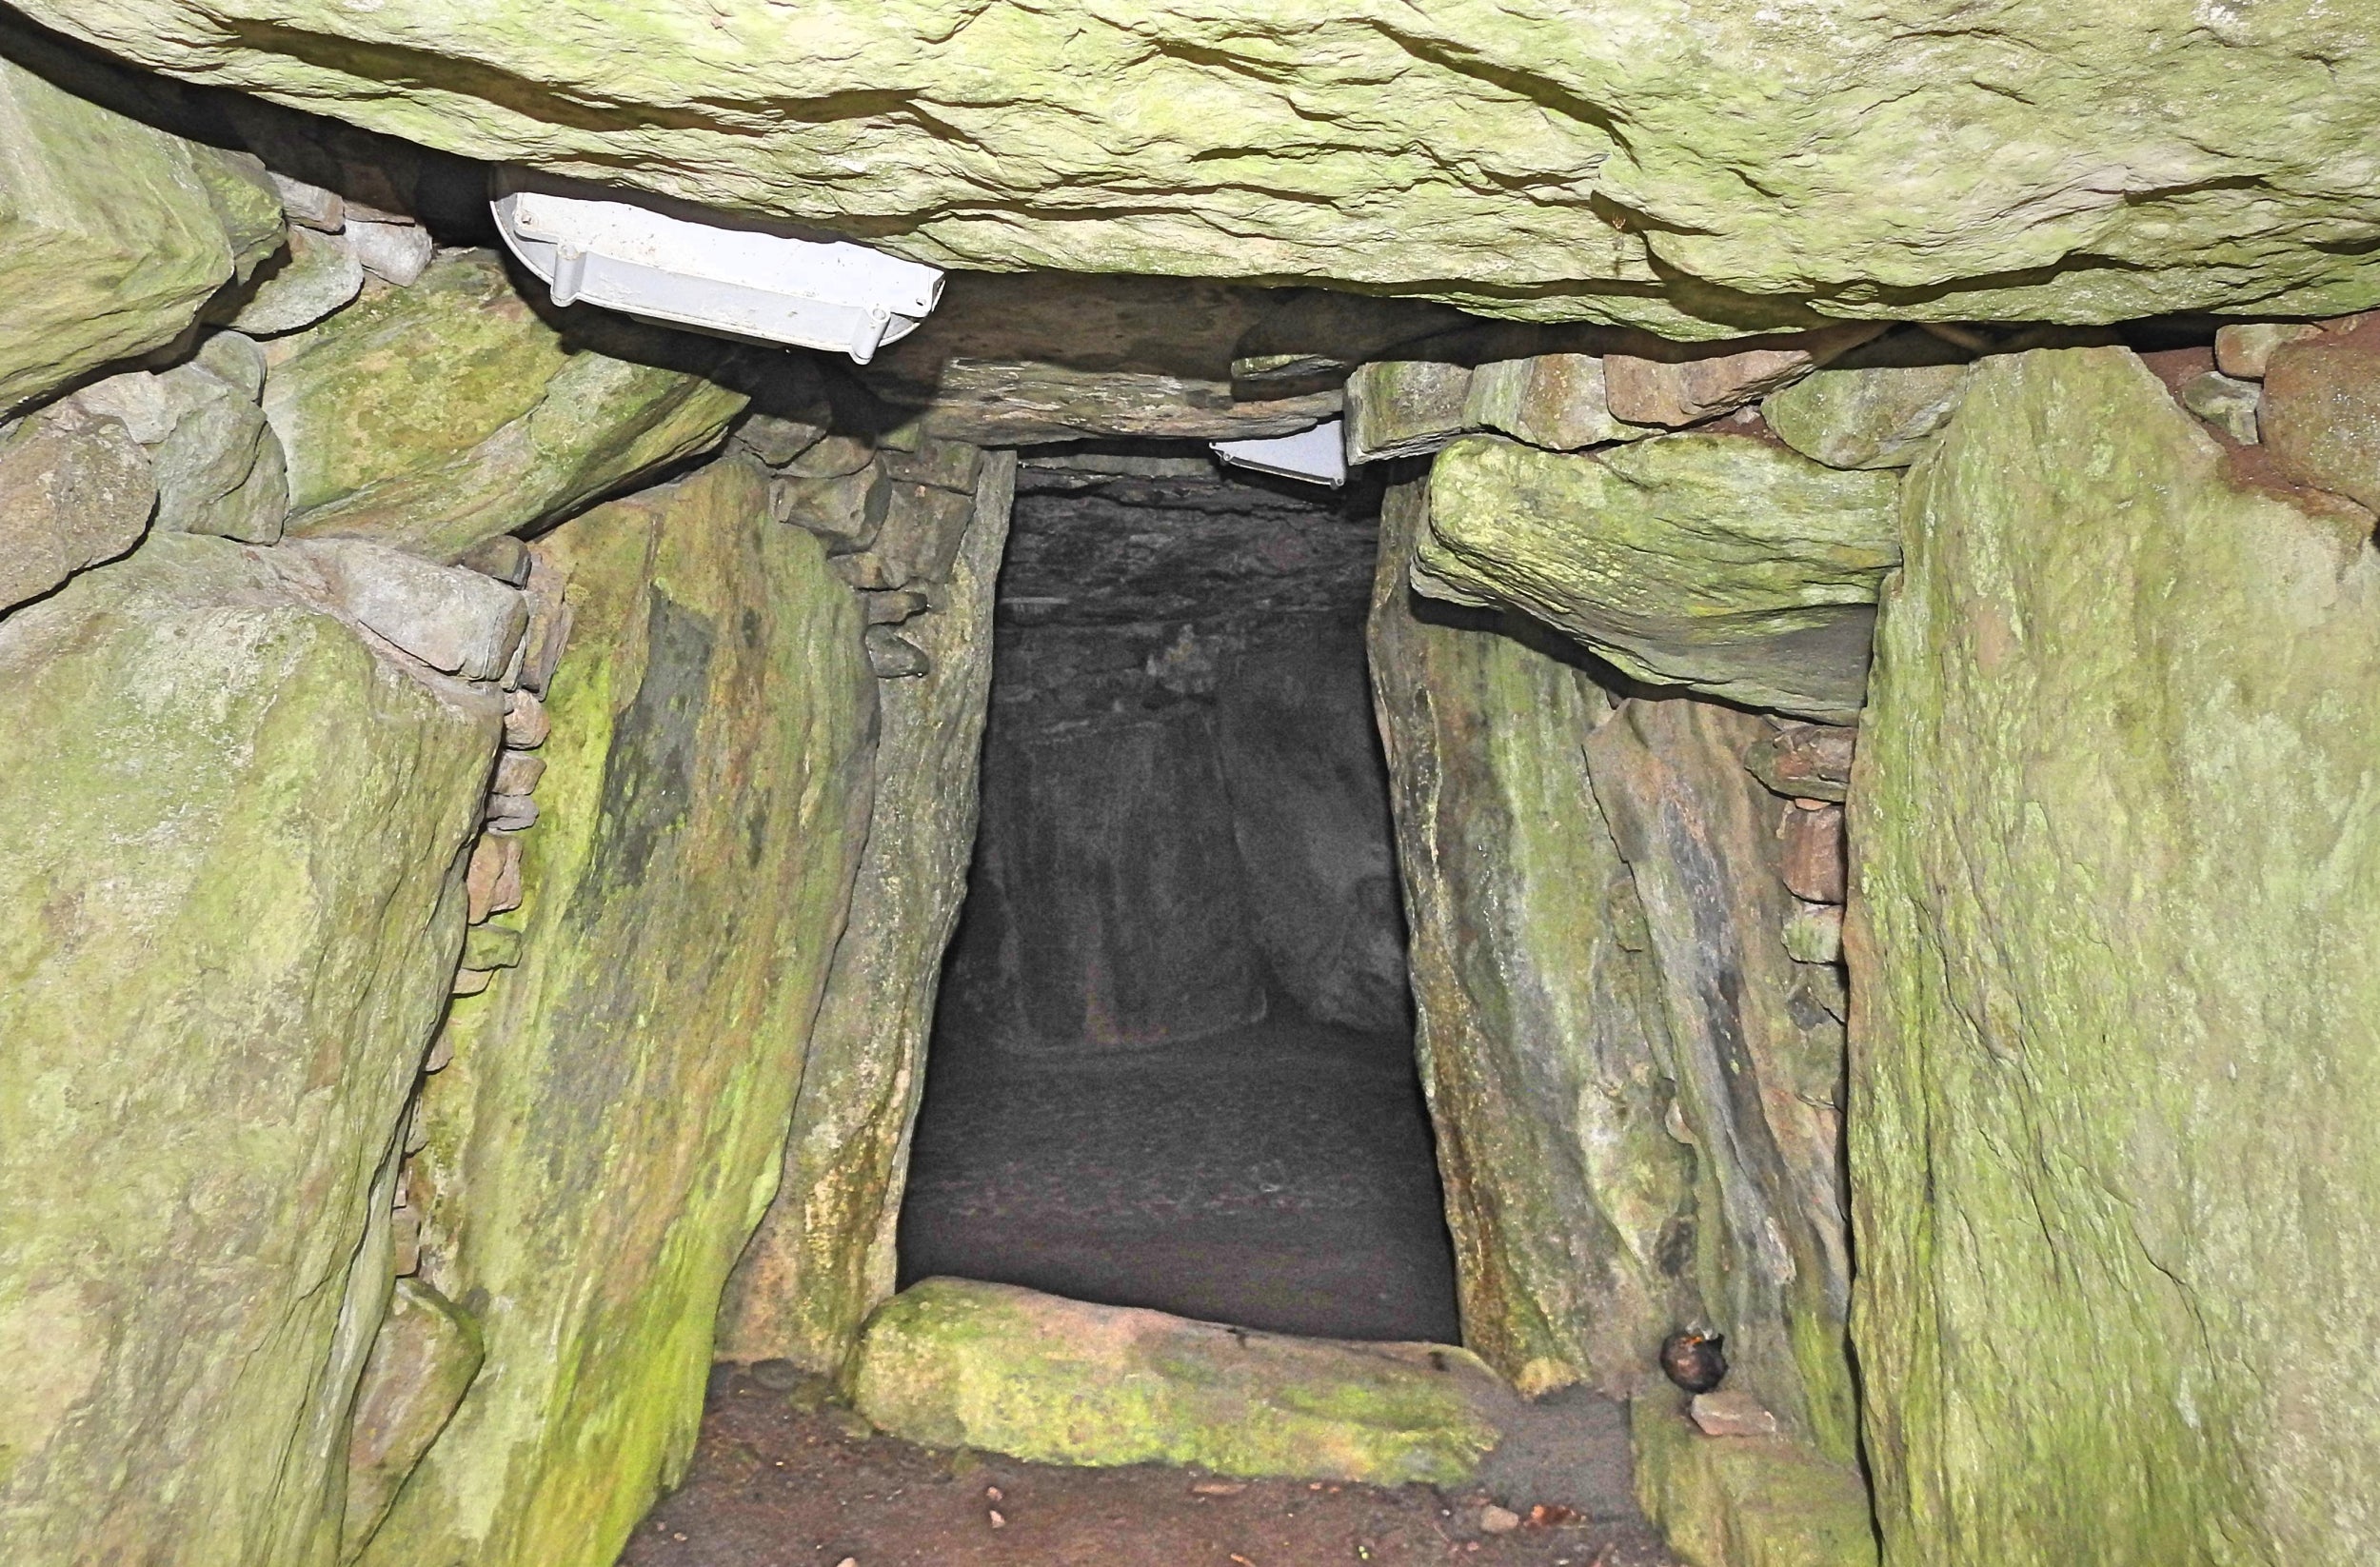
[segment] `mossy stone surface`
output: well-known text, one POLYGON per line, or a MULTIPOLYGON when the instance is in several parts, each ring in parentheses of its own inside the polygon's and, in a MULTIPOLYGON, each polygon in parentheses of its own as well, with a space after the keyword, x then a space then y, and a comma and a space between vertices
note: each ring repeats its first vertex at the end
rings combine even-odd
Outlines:
POLYGON ((241 263, 253 264, 260 237, 279 242, 279 206, 227 168, 221 154, 78 97, 0 54, 0 416, 106 364, 148 352, 176 339, 241 263))
POLYGON ((539 823, 524 837, 520 963, 453 1007, 451 1061, 428 1081, 414 1187, 425 1209, 423 1277, 482 1320, 487 1363, 361 1558, 373 1567, 466 1560, 477 1567, 606 1567, 654 1496, 681 1474, 696 1437, 721 1286, 771 1198, 811 1022, 843 917, 867 811, 876 693, 861 653, 860 608, 808 532, 770 522, 764 473, 737 460, 576 518, 533 546, 561 581, 574 625, 549 687, 539 823))
POLYGON ((1693 1567, 1875 1567, 1879 1553, 1865 1489, 1856 1471, 1782 1437, 1706 1437, 1685 1417, 1683 1397, 1664 1388, 1635 1399, 1631 1411, 1639 1502, 1663 1532, 1674 1551, 1693 1567))
POLYGON ((993 597, 1014 494, 1016 456, 993 452, 983 458, 969 522, 942 605, 902 624, 902 634, 928 656, 924 676, 878 684, 881 717, 873 803, 847 924, 837 948, 813 1029, 776 1200, 744 1254, 722 1304, 717 1353, 722 1359, 786 1359, 818 1373, 840 1373, 869 1313, 895 1292, 895 1234, 946 946, 955 928, 975 843, 981 754, 991 674, 993 597))
POLYGON ((1632 678, 1804 716, 1844 720, 1863 702, 1876 584, 1899 558, 1894 474, 1836 471, 1753 436, 1695 433, 1657 437, 1594 454, 1553 453, 1497 437, 1463 437, 1432 464, 1428 527, 1414 541, 1414 585, 1451 602, 1515 607, 1568 634, 1632 678))
POLYGON ((2137 0, 2122 16, 2037 0, 1947 15, 1920 0, 1777 6, 1767 0, 1612 0, 1588 21, 1560 0, 1160 0, 1121 7, 1096 0, 836 0, 790 9, 768 0, 727 0, 698 10, 585 3, 564 27, 534 3, 365 9, 321 0, 27 0, 35 19, 157 69, 238 88, 475 158, 526 162, 738 209, 780 212, 946 267, 1321 281, 1449 300, 1497 314, 1645 324, 1681 335, 1815 324, 1815 314, 2112 321, 2199 308, 2335 315, 2380 299, 2368 149, 2380 123, 2380 23, 2367 8, 2299 0, 2211 10, 2203 0, 2137 0))
MULTIPOLYGON (((694 354, 684 339, 574 314, 559 328, 516 291, 497 256, 471 250, 441 258, 408 288, 386 289, 276 347, 263 406, 288 455, 291 536, 363 537, 450 562, 486 539, 549 521, 663 465, 699 453, 720 440, 747 397, 684 368, 607 354, 605 346, 663 358, 694 354)), ((713 364, 730 351, 705 345, 713 364)))
POLYGON ((1762 400, 1761 412, 1770 428, 1792 448, 1832 467, 1863 469, 1911 466, 1952 415, 1965 382, 1968 356, 1922 331, 1911 329, 1857 348, 1762 400))
POLYGON ((219 539, 166 534, 0 623, 0 679, 10 719, 0 734, 0 1357, 12 1384, 0 1412, 0 1530, 10 1561, 330 1567, 338 1549, 351 1403, 390 1289, 389 1211, 403 1112, 446 1002, 466 915, 461 867, 498 741, 501 709, 492 696, 384 662, 348 626, 296 600, 261 554, 219 539))
POLYGON ((2380 1553, 2380 1362, 2362 1350, 2380 1330, 2380 1023, 2368 956, 2379 942, 2380 565, 2365 519, 2310 512, 2275 491, 2234 486, 2218 445, 2127 350, 2035 351, 1982 365, 1943 444, 1912 473, 1908 564, 1881 613, 1876 684, 1850 790, 1855 876, 1847 939, 1854 982, 1853 1171, 1860 1271, 1854 1323, 1878 1515, 1892 1567, 2368 1561, 2380 1553))
POLYGON ((1460 1484, 1500 1438, 1493 1412, 1511 1393, 1478 1359, 1462 1349, 1422 1344, 1358 1344, 1258 1333, 1137 1309, 1090 1305, 1007 1285, 934 1278, 895 1295, 868 1321, 852 1366, 851 1384, 859 1412, 883 1429, 927 1445, 975 1447, 1041 1462, 1103 1466, 1160 1461, 1237 1476, 1306 1478, 1379 1484, 1460 1484))

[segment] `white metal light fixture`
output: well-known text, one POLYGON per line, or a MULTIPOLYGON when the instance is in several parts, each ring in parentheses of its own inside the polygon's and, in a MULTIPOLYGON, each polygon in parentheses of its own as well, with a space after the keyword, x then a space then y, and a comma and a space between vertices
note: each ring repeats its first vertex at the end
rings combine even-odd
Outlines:
POLYGON ((1304 431, 1282 437, 1210 442, 1211 449, 1223 463, 1279 476, 1337 487, 1345 484, 1346 470, 1341 420, 1332 419, 1304 431))
POLYGON ((780 226, 732 220, 675 202, 625 200, 621 191, 506 168, 495 176, 491 207, 505 241, 526 268, 550 286, 555 304, 591 303, 661 322, 724 334, 843 352, 864 365, 881 347, 911 331, 940 300, 943 275, 938 268, 891 257, 849 242, 799 239, 780 226))

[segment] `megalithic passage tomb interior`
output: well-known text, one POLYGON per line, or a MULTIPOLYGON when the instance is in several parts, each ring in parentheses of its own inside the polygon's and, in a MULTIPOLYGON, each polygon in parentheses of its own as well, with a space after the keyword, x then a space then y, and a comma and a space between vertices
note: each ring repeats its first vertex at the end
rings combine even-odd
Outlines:
POLYGON ((2380 8, 2365 0, 1918 5, 1909 0, 3 0, 0 88, 0 1563, 52 1567, 2351 1567, 2380 1558, 2380 8))

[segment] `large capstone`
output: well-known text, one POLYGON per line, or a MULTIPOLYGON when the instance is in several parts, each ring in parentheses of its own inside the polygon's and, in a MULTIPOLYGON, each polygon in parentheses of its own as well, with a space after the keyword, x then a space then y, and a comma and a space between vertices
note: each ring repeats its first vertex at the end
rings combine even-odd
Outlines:
POLYGON ((1835 470, 1750 435, 1693 433, 1651 439, 1592 454, 1557 453, 1486 436, 1458 440, 1433 463, 1427 526, 1413 541, 1413 584, 1420 591, 1459 604, 1516 607, 1565 632, 1631 678, 1688 688, 1737 703, 1820 718, 1847 719, 1862 705, 1877 583, 1899 558, 1895 475, 1835 470))
POLYGON ((450 562, 485 540, 555 519, 656 467, 699 453, 718 442, 747 398, 695 372, 696 358, 716 367, 723 354, 693 349, 686 340, 586 314, 554 323, 513 289, 502 263, 486 251, 442 258, 409 288, 387 289, 275 347, 263 407, 288 454, 291 535, 366 538, 450 562))
POLYGON ((348 1410, 391 1287, 389 1207, 405 1107, 446 998, 464 931, 463 852, 474 832, 501 719, 495 697, 376 654, 350 626, 294 597, 266 559, 224 540, 167 535, 0 623, 0 684, 10 692, 10 722, 0 732, 0 1355, 13 1384, 0 1410, 0 1523, 12 1559, 323 1567, 336 1559, 347 1458, 348 1410))
POLYGON ((2380 822, 2370 806, 2380 765, 2380 570, 2368 514, 2234 484, 2221 449, 2128 351, 2099 347, 1986 361, 1939 450, 1914 472, 1908 564, 1881 616, 1876 687, 1851 793, 1856 868, 1849 944, 1858 996, 1851 1144, 1861 1279, 1856 1317, 1869 1458, 1888 1558, 1899 1567, 1990 1560, 2010 1567, 2229 1560, 2357 1562, 2380 1554, 2379 1363, 2361 1350, 2380 1325, 2380 1145, 2370 1134, 2380 1069, 2370 953, 2380 941, 2380 822))
POLYGON ((483 1316, 486 1366, 372 1538, 363 1560, 375 1566, 463 1559, 491 1567, 602 1567, 692 1453, 723 1282, 773 1193, 808 1033, 843 914, 867 815, 875 693, 861 649, 860 609, 810 533, 769 521, 764 475, 736 460, 579 517, 537 543, 574 619, 551 684, 537 825, 524 837, 517 951, 481 995, 458 1000, 448 1024, 451 1061, 429 1081, 412 1200, 426 1210, 422 1276, 450 1301, 500 1303, 483 1316))

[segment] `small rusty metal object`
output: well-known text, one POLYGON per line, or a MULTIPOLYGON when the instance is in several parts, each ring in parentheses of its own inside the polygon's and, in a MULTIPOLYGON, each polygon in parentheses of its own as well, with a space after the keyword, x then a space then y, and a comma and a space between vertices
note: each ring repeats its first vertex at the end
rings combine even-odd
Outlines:
POLYGON ((1681 1331, 1670 1337, 1662 1346, 1659 1358, 1662 1370, 1674 1384, 1691 1394, 1704 1394, 1718 1388, 1727 1374, 1728 1364, 1723 1352, 1724 1336, 1681 1331))

